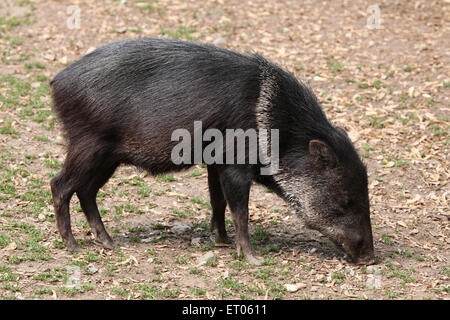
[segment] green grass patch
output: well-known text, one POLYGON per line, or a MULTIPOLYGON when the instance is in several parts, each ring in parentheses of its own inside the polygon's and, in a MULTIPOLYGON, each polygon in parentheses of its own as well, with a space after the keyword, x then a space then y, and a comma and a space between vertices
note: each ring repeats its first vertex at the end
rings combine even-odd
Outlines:
POLYGON ((165 29, 161 30, 161 34, 170 38, 177 39, 184 39, 189 41, 193 41, 197 39, 197 38, 192 35, 192 34, 196 32, 196 29, 192 27, 186 27, 182 26, 184 27, 180 27, 173 31, 165 29))
POLYGON ((394 245, 394 241, 391 237, 386 234, 383 234, 382 237, 383 244, 384 243, 387 245, 394 245))
POLYGON ((195 169, 193 170, 189 173, 188 177, 195 177, 200 176, 204 173, 201 170, 195 169))
POLYGON ((410 283, 415 282, 415 279, 409 275, 409 274, 402 270, 393 270, 395 271, 388 272, 387 275, 388 278, 395 277, 399 278, 405 282, 406 283, 410 283))
POLYGON ((251 242, 254 244, 260 244, 266 241, 270 236, 271 235, 269 231, 264 228, 260 223, 259 225, 257 225, 251 237, 251 242))
POLYGON ((341 72, 344 68, 344 65, 341 63, 335 60, 330 57, 328 57, 327 60, 327 64, 330 69, 332 73, 337 73, 341 72))
POLYGON ((27 72, 32 72, 36 70, 42 70, 46 68, 45 65, 40 62, 34 61, 36 62, 25 63, 24 66, 27 72))
POLYGON ((177 181, 175 177, 171 174, 161 174, 156 176, 156 180, 159 182, 170 182, 177 181))
POLYGON ((0 134, 9 135, 10 135, 15 138, 17 138, 20 134, 20 132, 14 129, 13 129, 11 121, 7 121, 1 124, 0 125, 0 134))

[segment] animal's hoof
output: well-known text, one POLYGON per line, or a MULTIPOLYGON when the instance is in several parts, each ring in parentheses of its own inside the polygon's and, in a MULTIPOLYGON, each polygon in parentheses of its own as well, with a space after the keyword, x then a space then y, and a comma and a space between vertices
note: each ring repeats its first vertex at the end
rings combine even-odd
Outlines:
POLYGON ((359 265, 372 265, 376 263, 376 261, 375 257, 371 256, 373 257, 364 258, 362 259, 358 259, 358 261, 356 263, 359 265))
POLYGON ((115 248, 114 242, 113 241, 108 234, 102 234, 104 235, 99 235, 96 240, 100 245, 107 249, 109 249, 111 250, 115 248))
POLYGON ((216 235, 215 240, 216 245, 219 246, 228 246, 232 243, 231 239, 227 236, 220 236, 216 235))
POLYGON ((251 265, 259 266, 263 264, 264 260, 262 257, 251 255, 245 255, 245 258, 248 263, 253 264, 251 265))
POLYGON ((97 239, 93 241, 95 242, 95 243, 101 246, 106 249, 113 250, 115 247, 113 242, 103 241, 101 241, 97 239))
POLYGON ((68 250, 72 253, 81 253, 82 251, 80 247, 75 243, 76 244, 72 244, 68 245, 68 250))

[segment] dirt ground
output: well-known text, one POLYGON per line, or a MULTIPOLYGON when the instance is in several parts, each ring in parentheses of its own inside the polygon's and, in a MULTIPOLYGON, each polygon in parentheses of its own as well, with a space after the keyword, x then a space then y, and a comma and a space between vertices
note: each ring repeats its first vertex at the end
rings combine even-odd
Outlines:
MULTIPOLYGON (((77 1, 2 0, 0 8, 0 298, 5 299, 449 299, 450 255, 449 175, 450 1, 377 1, 379 16, 368 1, 228 0, 202 1, 127 0, 77 1), (257 52, 278 63, 311 86, 330 119, 347 130, 368 167, 371 209, 377 264, 369 267, 353 265, 323 236, 304 227, 283 201, 257 184, 251 189, 250 228, 255 249, 265 258, 263 266, 255 267, 238 258, 234 247, 215 247, 208 228, 210 213, 205 167, 197 166, 187 171, 154 177, 131 167, 121 167, 99 193, 98 199, 104 223, 118 246, 114 251, 103 249, 94 242, 76 196, 72 200, 71 213, 74 234, 83 249, 82 253, 72 254, 67 251, 56 229, 49 183, 64 161, 64 142, 60 126, 51 108, 48 82, 57 72, 92 49, 115 40, 150 36, 166 37, 211 43, 241 52, 257 52)), ((232 236, 234 230, 227 210, 227 228, 232 236)))

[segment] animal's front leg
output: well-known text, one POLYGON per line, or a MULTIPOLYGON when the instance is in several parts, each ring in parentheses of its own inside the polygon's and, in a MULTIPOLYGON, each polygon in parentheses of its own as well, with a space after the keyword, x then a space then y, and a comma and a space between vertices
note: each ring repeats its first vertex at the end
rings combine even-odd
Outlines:
POLYGON ((236 232, 235 241, 238 255, 243 254, 248 262, 255 265, 262 265, 263 258, 257 257, 251 245, 248 230, 248 205, 251 182, 251 170, 245 166, 229 166, 219 171, 221 184, 224 195, 232 214, 232 218, 235 226, 236 232))

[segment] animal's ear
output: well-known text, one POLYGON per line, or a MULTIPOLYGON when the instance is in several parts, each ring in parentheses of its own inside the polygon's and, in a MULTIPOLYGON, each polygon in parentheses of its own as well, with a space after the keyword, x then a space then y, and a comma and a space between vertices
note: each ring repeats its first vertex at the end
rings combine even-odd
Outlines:
POLYGON ((309 143, 309 153, 323 163, 330 167, 334 167, 336 165, 337 161, 337 156, 330 146, 326 143, 320 140, 311 140, 309 143))

